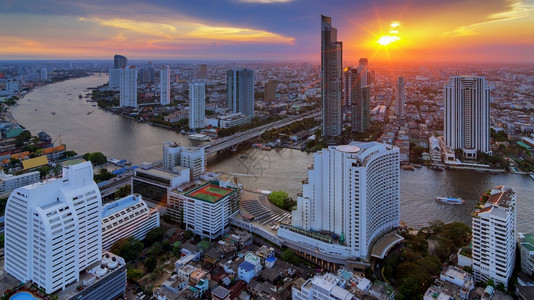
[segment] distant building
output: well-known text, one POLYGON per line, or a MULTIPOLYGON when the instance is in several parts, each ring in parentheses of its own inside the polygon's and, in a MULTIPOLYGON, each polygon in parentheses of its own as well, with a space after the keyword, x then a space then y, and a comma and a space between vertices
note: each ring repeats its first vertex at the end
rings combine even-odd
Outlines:
POLYGON ((5 271, 12 275, 22 282, 31 281, 45 290, 49 294, 54 292, 80 280, 80 271, 92 266, 101 259, 102 251, 102 239, 101 196, 98 188, 93 179, 93 170, 90 161, 64 168, 62 178, 34 184, 19 188, 12 192, 7 202, 5 218, 5 271))
POLYGON ((346 282, 341 278, 331 273, 327 273, 322 275, 316 275, 312 278, 308 279, 300 288, 294 287, 292 290, 292 299, 299 300, 321 299, 328 300, 336 300, 340 299, 349 300, 354 300, 359 298, 352 294, 346 289, 346 282))
POLYGON ((405 89, 404 85, 405 85, 404 77, 398 77, 396 87, 396 115, 399 117, 404 117, 405 115, 405 89))
POLYGON ((125 68, 127 65, 127 59, 125 56, 116 54, 114 57, 114 63, 113 67, 114 69, 118 69, 125 68))
POLYGON ((169 105, 170 103, 170 70, 169 66, 163 66, 161 70, 160 71, 160 104, 163 105, 169 105))
POLYGON ((269 103, 275 100, 276 85, 273 81, 269 81, 265 84, 264 91, 264 101, 269 103))
POLYGON ((442 162, 442 150, 439 141, 435 136, 431 136, 429 139, 429 149, 431 157, 432 162, 437 164, 442 162))
POLYGON ((457 268, 453 266, 450 266, 445 270, 440 273, 440 280, 445 282, 449 282, 459 287, 460 289, 460 299, 467 300, 469 295, 470 291, 474 289, 475 285, 474 281, 471 275, 467 272, 457 268))
POLYGON ((102 247, 104 251, 109 251, 114 243, 123 238, 133 237, 139 240, 143 240, 149 231, 160 226, 159 214, 157 210, 151 210, 138 194, 133 194, 107 204, 102 207, 102 247))
POLYGON ((254 264, 253 266, 250 262, 244 261, 239 265, 238 270, 238 279, 246 282, 249 283, 251 279, 255 277, 254 264))
POLYGON ((193 84, 189 84, 189 97, 190 101, 189 112, 189 127, 194 130, 194 129, 203 128, 205 127, 205 104, 206 100, 205 91, 205 85, 201 83, 195 83, 193 84))
POLYGON ((196 74, 196 79, 200 79, 203 80, 208 79, 208 69, 207 64, 200 64, 199 67, 199 69, 196 74))
POLYGON ((370 88, 367 84, 368 73, 367 66, 367 58, 363 62, 361 58, 359 68, 349 68, 344 72, 345 86, 344 102, 346 106, 350 107, 351 113, 351 119, 352 131, 360 132, 364 132, 369 129, 370 123, 370 88))
POLYGON ((331 18, 321 15, 321 72, 322 108, 322 135, 333 137, 341 135, 342 127, 341 117, 342 87, 342 42, 337 40, 337 29, 331 26, 331 18))
POLYGON ((180 165, 180 157, 182 149, 180 145, 175 142, 171 141, 168 141, 163 143, 163 167, 167 170, 172 171, 172 169, 176 166, 180 165))
POLYGON ((132 107, 137 108, 137 69, 132 66, 128 68, 124 68, 120 70, 120 107, 132 107))
POLYGON ((125 56, 119 55, 115 55, 114 57, 113 68, 110 68, 109 73, 109 87, 112 88, 118 88, 120 85, 120 70, 126 67, 127 63, 127 59, 125 56))
POLYGON ((513 270, 515 261, 516 243, 515 239, 516 225, 516 195, 512 187, 501 186, 492 189, 488 200, 482 209, 478 210, 472 220, 473 250, 472 249, 473 263, 473 271, 474 277, 477 282, 484 282, 491 278, 496 284, 501 283, 507 286, 513 270))
POLYGON ((248 69, 234 69, 227 71, 227 101, 230 112, 236 113, 240 112, 254 118, 254 70, 248 69))
POLYGON ((2 169, 0 172, 0 194, 8 193, 18 188, 38 182, 39 182, 40 178, 40 172, 36 171, 25 173, 18 175, 5 174, 2 169))
POLYGON ((205 172, 206 163, 205 158, 205 152, 203 147, 183 147, 180 156, 180 166, 190 169, 191 177, 194 179, 198 179, 201 174, 205 172))
POLYGON ((448 84, 445 85, 444 92, 445 107, 444 126, 444 134, 446 146, 453 150, 458 149, 462 149, 466 158, 476 158, 476 151, 490 153, 490 89, 483 76, 451 76, 448 84))
POLYGON ((534 275, 534 234, 529 234, 519 233, 520 261, 521 259, 521 271, 525 273, 532 276, 534 275))
POLYGON ((43 81, 49 80, 48 79, 48 72, 47 68, 41 68, 39 72, 40 76, 40 80, 43 81))

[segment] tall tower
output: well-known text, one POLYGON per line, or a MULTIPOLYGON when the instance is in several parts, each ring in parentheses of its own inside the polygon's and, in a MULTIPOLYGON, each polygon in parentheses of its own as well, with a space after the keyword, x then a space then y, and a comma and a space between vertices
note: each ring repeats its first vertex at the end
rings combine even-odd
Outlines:
POLYGON ((137 108, 137 70, 134 66, 130 66, 132 67, 120 69, 120 107, 132 107, 137 108))
POLYGON ((205 85, 201 83, 195 83, 189 85, 189 96, 190 100, 189 119, 189 126, 191 129, 204 128, 205 126, 205 85))
POLYGON ((342 74, 342 42, 337 41, 337 29, 331 26, 331 18, 321 15, 321 79, 322 101, 322 116, 323 120, 322 127, 322 135, 332 137, 341 135, 341 118, 342 74))
POLYGON ((118 88, 120 85, 120 69, 125 68, 127 64, 127 58, 121 55, 115 55, 114 57, 113 68, 110 68, 109 73, 109 87, 112 88, 118 88))
POLYGON ((405 115, 405 100, 404 77, 398 77, 397 83, 396 86, 396 115, 399 117, 404 117, 405 115))
POLYGON ((271 103, 275 98, 276 85, 273 81, 269 81, 265 84, 264 91, 264 98, 265 102, 271 103))
POLYGON ((5 270, 22 282, 32 281, 50 293, 63 289, 69 284, 79 280, 79 272, 85 269, 101 259, 102 251, 102 226, 101 197, 99 189, 93 179, 93 171, 90 161, 64 168, 62 178, 34 184, 19 188, 12 192, 7 202, 5 220, 5 270))
POLYGON ((449 82, 444 89, 445 110, 444 123, 444 133, 446 146, 452 149, 460 149, 464 150, 464 155, 471 153, 476 156, 476 151, 481 151, 487 153, 491 152, 490 145, 490 89, 483 76, 451 76, 449 82))
POLYGON ((254 71, 249 69, 233 69, 227 71, 227 95, 228 107, 232 113, 236 113, 238 112, 254 117, 254 71))
POLYGON ((331 146, 314 154, 313 166, 308 172, 308 179, 303 182, 303 191, 301 196, 297 198, 297 209, 292 211, 292 226, 303 230, 319 232, 324 231, 333 233, 340 237, 352 257, 366 258, 371 243, 381 234, 398 226, 400 221, 400 191, 399 148, 376 142, 367 143, 357 142, 352 142, 348 145, 338 146, 331 146))
POLYGON ((369 129, 370 117, 370 87, 367 85, 368 81, 367 58, 361 58, 359 68, 347 68, 344 73, 345 93, 344 97, 345 99, 345 104, 351 107, 351 119, 352 131, 363 132, 369 129))
POLYGON ((160 104, 163 105, 169 105, 170 103, 170 70, 169 66, 163 66, 160 72, 160 104))
POLYGON ((199 68, 196 74, 196 79, 204 79, 204 80, 208 78, 208 71, 207 64, 201 64, 200 63, 199 68))
POLYGON ((116 54, 114 57, 114 69, 118 69, 125 68, 127 65, 127 59, 125 56, 116 54))
POLYGON ((516 250, 516 195, 514 191, 511 187, 503 186, 499 186, 491 190, 490 196, 482 209, 478 210, 472 220, 472 224, 473 248, 472 252, 473 262, 473 274, 477 282, 484 282, 491 278, 496 284, 501 283, 507 286, 514 267, 516 250))
POLYGON ((163 143, 163 165, 164 169, 171 171, 173 168, 180 165, 180 158, 182 150, 182 148, 180 145, 173 141, 168 141, 163 143))

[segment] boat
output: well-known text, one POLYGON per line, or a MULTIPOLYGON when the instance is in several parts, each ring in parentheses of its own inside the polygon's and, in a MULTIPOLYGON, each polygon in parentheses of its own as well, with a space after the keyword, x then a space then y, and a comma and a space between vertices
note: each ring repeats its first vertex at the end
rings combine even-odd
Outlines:
POLYGON ((252 145, 253 148, 257 148, 263 150, 269 151, 273 149, 272 148, 266 145, 262 144, 252 144, 252 145))
POLYGON ((92 112, 93 111, 89 111, 88 113, 87 111, 87 115, 91 114, 92 112))
POLYGON ((532 177, 530 178, 534 180, 534 173, 530 173, 529 176, 532 177))
POLYGON ((436 202, 446 204, 460 205, 465 203, 465 201, 464 200, 460 198, 448 197, 436 197, 435 200, 436 202))
POLYGON ((189 138, 193 140, 205 141, 209 141, 211 138, 209 136, 202 134, 192 134, 188 136, 190 137, 189 138))
POLYGON ((82 97, 82 94, 80 94, 78 95, 79 99, 82 99, 83 95, 82 97))
POLYGON ((37 111, 37 108, 34 110, 37 111))
POLYGON ((443 168, 439 166, 435 165, 432 165, 430 168, 435 171, 441 171, 439 172, 443 171, 443 168))
POLYGON ((401 167, 403 170, 407 170, 414 171, 415 169, 413 165, 407 164, 406 165, 402 165, 401 167))
POLYGON ((92 104, 93 108, 94 107, 98 106, 96 104, 92 104))
POLYGON ((57 114, 53 111, 50 113, 53 115, 57 114))

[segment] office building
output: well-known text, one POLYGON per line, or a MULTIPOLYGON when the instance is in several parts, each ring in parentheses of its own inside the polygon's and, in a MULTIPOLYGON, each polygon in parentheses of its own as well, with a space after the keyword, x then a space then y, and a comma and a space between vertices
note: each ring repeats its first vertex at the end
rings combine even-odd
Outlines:
POLYGON ((196 74, 196 79, 203 80, 209 79, 208 78, 208 71, 207 64, 201 64, 200 63, 199 68, 196 74))
POLYGON ((361 58, 359 68, 347 68, 344 74, 345 84, 344 93, 344 102, 345 106, 350 107, 351 113, 351 119, 352 131, 363 132, 368 131, 370 124, 370 88, 367 84, 367 58, 363 62, 361 58))
POLYGON ((293 247, 308 254, 320 256, 325 260, 340 263, 345 259, 367 261, 371 244, 384 234, 398 226, 400 221, 399 148, 376 142, 365 143, 352 141, 349 145, 331 146, 314 154, 314 162, 308 173, 308 179, 303 181, 303 192, 297 199, 297 209, 292 211, 292 226, 281 225, 278 231, 278 236, 288 243, 288 247, 293 247))
POLYGON ((444 89, 444 101, 445 105, 444 126, 444 133, 446 146, 451 149, 462 149, 466 158, 476 158, 476 152, 481 151, 486 153, 490 153, 490 89, 483 76, 451 76, 449 82, 444 89))
POLYGON ((79 273, 101 259, 102 251, 102 236, 101 197, 99 189, 93 179, 93 170, 90 161, 64 168, 62 178, 34 184, 19 188, 12 192, 6 205, 5 224, 5 270, 22 282, 32 281, 48 293, 54 292, 60 289, 65 289, 67 285, 80 281, 79 273))
POLYGON ((200 128, 200 129, 205 127, 205 104, 206 100, 205 91, 205 85, 201 83, 195 83, 193 84, 189 84, 189 97, 190 101, 189 112, 189 127, 194 130, 200 128))
POLYGON ((160 104, 163 105, 169 105, 170 103, 170 70, 169 66, 163 66, 160 72, 160 104))
POLYGON ((271 81, 269 81, 265 84, 264 91, 264 101, 270 103, 275 100, 276 85, 275 82, 271 81))
POLYGON ((205 152, 203 147, 183 147, 180 156, 180 166, 190 169, 190 174, 193 179, 198 179, 201 174, 205 172, 206 165, 205 156, 205 152))
POLYGON ((520 251, 521 271, 529 275, 534 275, 534 234, 529 234, 519 233, 518 236, 520 251))
POLYGON ((234 114, 229 114, 216 117, 217 119, 217 123, 219 128, 228 128, 244 124, 247 124, 251 122, 251 116, 240 113, 236 113, 234 114))
POLYGON ((40 174, 39 171, 36 171, 25 173, 18 175, 6 174, 0 169, 0 194, 2 194, 10 192, 17 188, 39 182, 40 178, 40 174))
POLYGON ((180 156, 182 149, 180 145, 173 141, 168 141, 163 143, 163 165, 164 169, 171 171, 172 171, 175 166, 179 166, 180 164, 180 156))
POLYGON ((132 67, 120 69, 120 107, 132 107, 137 108, 137 70, 134 66, 130 66, 132 67))
POLYGON ((152 208, 156 207, 159 211, 161 215, 167 212, 169 191, 183 184, 191 181, 191 177, 189 168, 179 166, 175 166, 172 171, 146 166, 142 166, 142 167, 135 169, 131 184, 133 193, 136 193, 141 195, 148 206, 152 208))
POLYGON ((250 69, 235 69, 227 71, 227 101, 230 112, 237 113, 239 112, 251 116, 249 117, 254 117, 254 71, 250 69))
POLYGON ((341 121, 342 93, 342 42, 337 41, 337 29, 331 26, 331 18, 321 15, 321 80, 322 102, 322 135, 332 137, 341 135, 342 125, 341 121))
POLYGON ((113 69, 121 69, 126 67, 127 65, 127 59, 125 56, 116 54, 114 57, 114 62, 113 69))
POLYGON ((160 226, 159 214, 157 210, 150 209, 142 199, 141 195, 133 194, 107 204, 102 207, 102 247, 104 251, 109 251, 115 242, 123 238, 133 237, 139 240, 143 240, 149 231, 160 226))
POLYGON ((516 243, 515 239, 516 231, 516 195, 514 191, 511 187, 503 186, 499 186, 491 190, 489 198, 482 208, 478 210, 472 220, 472 237, 473 247, 472 251, 473 263, 472 267, 475 280, 478 282, 485 282, 491 278, 497 284, 501 283, 507 286, 513 270, 515 261, 516 243))
POLYGON ((405 86, 404 77, 398 77, 396 85, 396 113, 397 117, 404 117, 405 115, 405 91, 404 84, 405 86))

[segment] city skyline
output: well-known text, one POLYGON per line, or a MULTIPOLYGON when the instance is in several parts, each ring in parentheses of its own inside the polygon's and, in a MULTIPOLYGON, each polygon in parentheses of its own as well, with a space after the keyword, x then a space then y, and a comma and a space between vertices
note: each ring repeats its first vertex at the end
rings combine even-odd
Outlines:
POLYGON ((438 61, 505 62, 533 61, 534 44, 525 38, 534 26, 534 7, 532 1, 448 1, 444 3, 429 3, 425 1, 413 1, 407 5, 388 1, 328 4, 319 2, 304 6, 300 0, 229 0, 225 1, 184 2, 180 3, 161 1, 154 4, 137 1, 126 6, 107 2, 90 4, 43 1, 29 5, 24 1, 11 2, 4 5, 0 25, 1 45, 0 59, 104 59, 118 52, 131 59, 234 60, 293 60, 318 62, 320 53, 316 19, 322 13, 335 19, 340 32, 338 39, 343 41, 347 60, 355 61, 360 57, 367 57, 374 62, 438 61))

